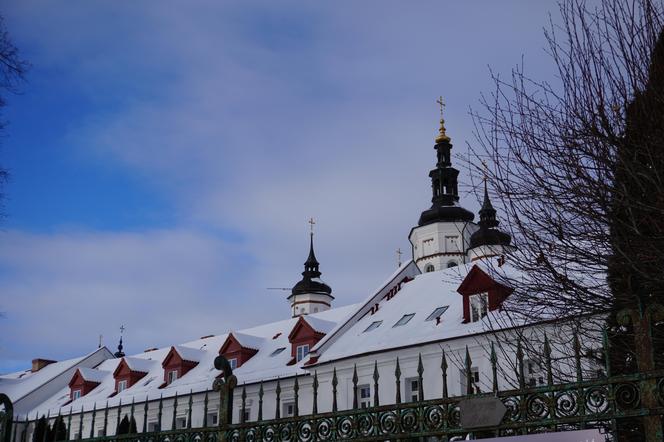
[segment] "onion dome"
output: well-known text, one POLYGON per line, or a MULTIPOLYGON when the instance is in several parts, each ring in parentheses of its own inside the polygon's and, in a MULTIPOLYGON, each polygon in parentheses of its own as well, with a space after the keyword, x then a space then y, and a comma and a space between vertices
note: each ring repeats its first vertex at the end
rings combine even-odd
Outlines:
POLYGON ((458 191, 458 177, 459 171, 452 167, 451 158, 451 152, 452 146, 450 137, 446 134, 445 123, 442 117, 442 98, 439 102, 441 105, 441 116, 439 132, 435 140, 436 143, 434 147, 437 153, 437 161, 436 168, 430 171, 429 175, 432 185, 432 207, 422 212, 417 225, 421 226, 438 222, 453 222, 457 221, 466 222, 471 222, 475 218, 473 213, 457 205, 459 200, 458 191))
POLYGON ((304 265, 304 272, 301 273, 303 277, 292 289, 291 295, 287 298, 289 299, 296 295, 305 294, 317 294, 326 295, 334 299, 331 294, 332 289, 320 279, 321 273, 319 270, 319 263, 315 256, 313 244, 313 233, 310 234, 310 248, 309 255, 304 265))
POLYGON ((470 239, 470 248, 482 246, 509 246, 511 242, 511 236, 497 229, 499 222, 496 218, 496 211, 491 204, 488 193, 486 179, 484 185, 484 200, 481 208, 479 212, 480 218, 479 224, 480 229, 473 233, 470 239))

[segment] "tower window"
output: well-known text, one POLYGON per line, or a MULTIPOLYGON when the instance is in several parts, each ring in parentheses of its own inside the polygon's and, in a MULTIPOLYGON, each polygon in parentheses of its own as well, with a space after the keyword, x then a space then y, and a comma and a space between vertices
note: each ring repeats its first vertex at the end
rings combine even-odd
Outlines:
POLYGON ((447 310, 449 306, 442 306, 444 307, 439 307, 434 310, 426 319, 425 321, 431 321, 441 316, 447 310))
POLYGON ((435 268, 433 264, 427 264, 425 268, 425 273, 432 272, 436 269, 435 268))
POLYGON ((460 251, 458 241, 458 236, 446 236, 445 239, 446 252, 449 253, 454 252, 458 252, 460 251))
POLYGON ((453 261, 451 261, 447 263, 447 268, 450 268, 458 266, 457 262, 453 261))
POLYGON ((395 323, 393 327, 403 326, 404 325, 408 323, 415 315, 414 313, 410 314, 405 314, 400 320, 395 323))
POLYGON ((476 322, 480 320, 487 315, 488 309, 488 293, 479 293, 481 294, 471 295, 469 299, 470 305, 471 315, 470 322, 476 322))

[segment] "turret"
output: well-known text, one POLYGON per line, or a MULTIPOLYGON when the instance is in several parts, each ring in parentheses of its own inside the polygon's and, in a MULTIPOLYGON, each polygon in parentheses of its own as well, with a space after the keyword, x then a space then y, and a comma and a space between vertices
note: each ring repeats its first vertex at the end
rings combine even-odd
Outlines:
POLYGON ((304 272, 302 272, 302 278, 292 289, 291 295, 287 299, 289 300, 293 317, 316 313, 330 309, 334 297, 331 295, 332 289, 320 279, 321 273, 319 270, 320 265, 315 256, 313 242, 313 230, 310 235, 310 248, 309 255, 304 265, 304 272))
POLYGON ((468 254, 471 261, 496 256, 504 256, 515 248, 511 244, 511 236, 497 229, 499 222, 496 218, 496 212, 491 203, 488 193, 486 178, 484 179, 484 198, 482 206, 479 212, 480 216, 479 226, 479 230, 473 233, 470 239, 470 249, 468 254))

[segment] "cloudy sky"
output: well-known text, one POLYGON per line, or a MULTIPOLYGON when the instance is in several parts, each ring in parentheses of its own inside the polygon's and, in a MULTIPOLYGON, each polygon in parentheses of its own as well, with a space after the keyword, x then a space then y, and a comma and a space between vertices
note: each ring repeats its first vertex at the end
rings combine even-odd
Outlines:
MULTIPOLYGON (((396 268, 395 249, 410 251, 407 234, 431 200, 427 173, 434 163, 433 139, 437 129, 437 96, 445 96, 447 129, 459 155, 473 139, 469 107, 476 107, 481 93, 491 91, 489 68, 506 75, 523 58, 527 71, 541 78, 551 74, 542 29, 557 11, 554 1, 393 1, 280 2, 158 1, 53 1, 6 0, 1 11, 15 43, 32 66, 21 96, 11 96, 4 115, 10 122, 0 155, 0 162, 11 171, 0 242, 0 373, 25 368, 34 357, 65 359, 95 350, 100 334, 108 347, 116 348, 120 324, 126 325, 125 348, 130 353, 289 317, 285 292, 265 290, 269 287, 291 287, 299 278, 308 249, 308 217, 316 218, 316 249, 325 281, 332 286, 338 306, 359 301, 396 268)), ((469 209, 477 209, 476 196, 466 187, 461 200, 469 209)))

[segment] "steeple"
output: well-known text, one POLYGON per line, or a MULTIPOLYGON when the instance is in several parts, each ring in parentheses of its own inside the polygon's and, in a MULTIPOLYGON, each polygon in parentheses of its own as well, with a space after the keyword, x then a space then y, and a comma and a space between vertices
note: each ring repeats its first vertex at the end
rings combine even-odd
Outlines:
POLYGON ((441 96, 437 102, 441 109, 441 115, 439 132, 435 139, 434 149, 436 150, 437 160, 435 168, 429 172, 432 188, 432 207, 421 214, 418 225, 421 226, 437 222, 449 222, 460 221, 469 222, 474 219, 473 213, 455 205, 459 201, 458 190, 458 177, 459 171, 452 166, 451 159, 451 152, 452 146, 450 137, 447 135, 443 115, 444 103, 441 96))
POLYGON ((479 223, 480 229, 473 233, 470 239, 470 255, 473 260, 492 256, 503 255, 512 250, 511 241, 511 236, 497 229, 499 222, 496 217, 496 212, 490 200, 487 187, 487 180, 485 176, 484 181, 484 197, 482 206, 479 212, 480 219, 479 223))
POLYGON ((293 317, 327 310, 331 307, 331 303, 334 298, 331 294, 332 289, 320 279, 321 273, 319 269, 320 264, 316 258, 314 250, 313 237, 313 227, 315 223, 311 218, 308 223, 311 225, 310 240, 310 248, 308 257, 304 264, 304 270, 302 273, 302 278, 292 289, 291 294, 288 298, 291 305, 292 313, 293 317))
POLYGON ((123 324, 120 328, 121 334, 119 342, 116 353, 113 355, 117 358, 121 358, 125 356, 125 354, 123 351, 123 336, 122 336, 125 329, 124 325, 123 324))
POLYGON ((493 207, 489 198, 487 186, 487 180, 485 177, 484 182, 484 198, 482 206, 479 212, 480 218, 479 224, 481 228, 493 228, 497 227, 499 223, 496 218, 496 211, 493 207))

